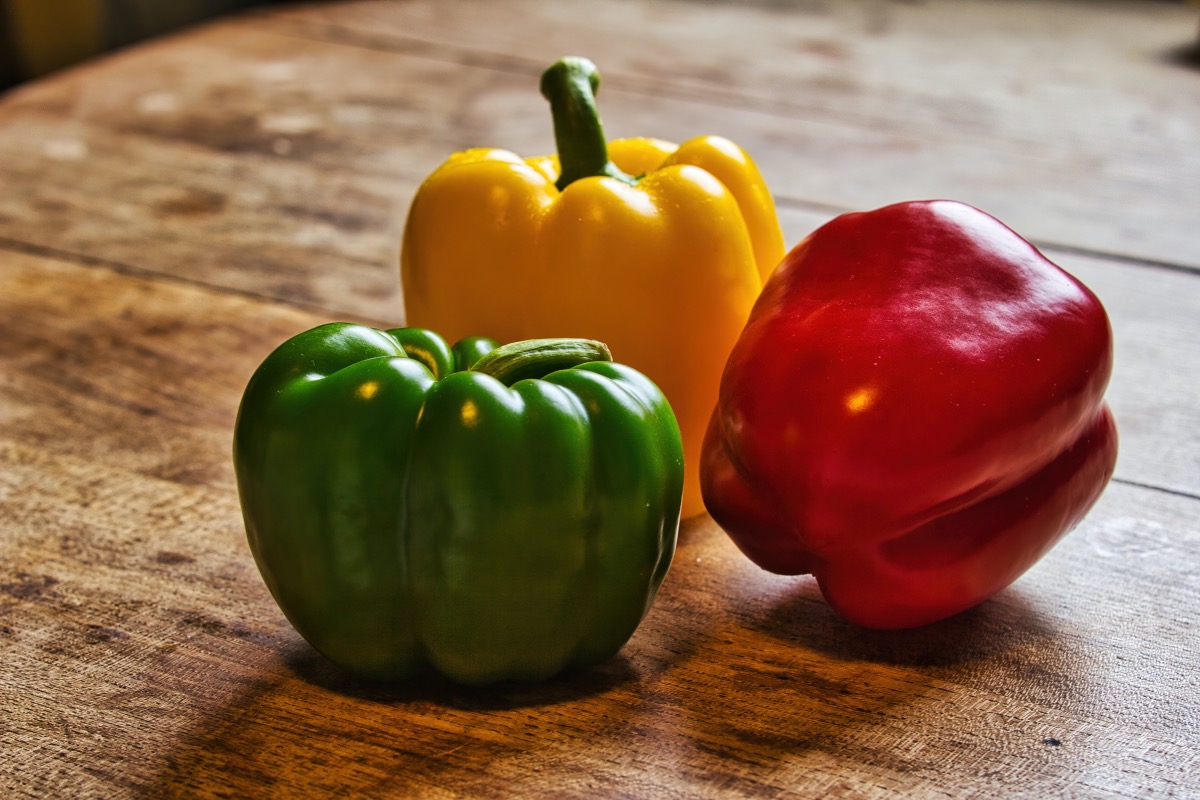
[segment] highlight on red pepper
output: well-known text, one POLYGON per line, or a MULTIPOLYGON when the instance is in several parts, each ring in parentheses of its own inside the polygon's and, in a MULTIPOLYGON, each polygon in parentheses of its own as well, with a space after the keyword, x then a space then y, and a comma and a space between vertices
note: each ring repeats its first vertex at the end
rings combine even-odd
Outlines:
POLYGON ((1091 291, 990 215, 955 201, 900 203, 871 212, 842 215, 815 231, 788 254, 767 283, 723 372, 719 401, 705 438, 701 469, 704 499, 711 514, 752 561, 777 574, 813 574, 829 604, 847 619, 870 628, 903 628, 934 622, 974 606, 1009 585, 1047 553, 1092 508, 1113 473, 1117 451, 1116 425, 1103 397, 1113 363, 1111 330, 1104 308, 1091 291))
POLYGON ((234 461, 249 545, 267 586, 290 622, 321 653, 352 672, 374 679, 403 680, 428 666, 457 682, 535 681, 605 660, 622 648, 647 612, 673 558, 684 478, 680 435, 671 407, 650 379, 612 360, 606 346, 596 341, 553 339, 504 344, 469 336, 451 348, 438 334, 414 327, 386 331, 335 322, 298 335, 278 347, 255 372, 244 394, 235 428, 234 461))

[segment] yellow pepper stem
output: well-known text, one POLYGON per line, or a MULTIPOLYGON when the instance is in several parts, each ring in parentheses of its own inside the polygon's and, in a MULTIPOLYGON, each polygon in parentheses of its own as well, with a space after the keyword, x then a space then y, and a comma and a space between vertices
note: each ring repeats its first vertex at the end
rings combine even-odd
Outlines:
POLYGON ((584 177, 607 176, 634 185, 638 179, 623 172, 609 159, 606 140, 596 105, 596 96, 600 81, 598 70, 590 60, 581 57, 567 56, 552 64, 542 75, 540 86, 541 93, 550 102, 560 166, 560 176, 556 184, 560 191, 574 181, 584 177))

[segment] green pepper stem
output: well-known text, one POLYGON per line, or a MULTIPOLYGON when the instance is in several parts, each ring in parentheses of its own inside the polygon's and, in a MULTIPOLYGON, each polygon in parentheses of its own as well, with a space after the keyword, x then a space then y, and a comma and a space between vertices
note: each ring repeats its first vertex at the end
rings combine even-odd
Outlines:
POLYGON ((596 96, 600 81, 598 70, 590 60, 580 57, 567 56, 554 63, 543 73, 540 85, 541 93, 550 103, 560 166, 560 176, 556 184, 560 191, 574 181, 584 177, 601 176, 611 177, 633 185, 637 179, 623 172, 609 159, 606 141, 596 105, 596 96))
POLYGON ((591 362, 613 360, 606 344, 594 340, 561 338, 521 341, 501 346, 481 357, 470 369, 490 375, 508 386, 524 379, 540 379, 553 372, 591 362))

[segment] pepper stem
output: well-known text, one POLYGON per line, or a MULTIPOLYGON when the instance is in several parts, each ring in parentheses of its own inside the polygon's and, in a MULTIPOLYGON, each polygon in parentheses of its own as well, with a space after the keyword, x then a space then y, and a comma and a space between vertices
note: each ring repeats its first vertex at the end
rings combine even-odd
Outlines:
POLYGON ((596 96, 600 81, 598 70, 590 60, 581 57, 567 56, 552 64, 542 75, 540 86, 541 93, 550 103, 560 166, 560 176, 556 184, 560 191, 574 181, 584 177, 607 176, 634 185, 637 179, 620 170, 609 158, 606 141, 596 105, 596 96))
POLYGON ((594 340, 563 338, 553 338, 522 341, 500 346, 480 358, 469 370, 490 375, 508 386, 524 379, 540 379, 553 372, 591 362, 613 360, 606 344, 594 340))

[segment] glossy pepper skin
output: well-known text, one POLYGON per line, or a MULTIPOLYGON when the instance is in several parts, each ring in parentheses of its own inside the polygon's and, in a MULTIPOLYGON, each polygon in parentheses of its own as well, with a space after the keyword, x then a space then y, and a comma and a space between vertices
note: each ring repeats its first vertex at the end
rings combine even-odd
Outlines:
POLYGON ((380 330, 334 322, 301 334, 285 342, 263 362, 246 389, 235 426, 234 461, 249 544, 266 584, 290 622, 317 650, 354 673, 374 679, 401 680, 428 666, 465 684, 539 680, 609 658, 626 642, 646 613, 671 562, 677 535, 683 466, 678 431, 670 408, 656 387, 638 372, 609 360, 603 344, 573 341, 524 342, 497 348, 491 340, 468 338, 451 349, 441 337, 423 329, 380 330))
POLYGON ((705 444, 703 470, 705 499, 714 518, 753 561, 774 573, 815 575, 828 602, 849 620, 873 628, 901 628, 930 623, 973 606, 1013 582, 1080 521, 1102 492, 1114 469, 1118 442, 1113 418, 1102 397, 1111 371, 1112 343, 1108 319, 1097 297, 1016 234, 985 213, 957 202, 910 202, 836 218, 795 247, 768 282, 729 361, 705 444))
POLYGON ((670 400, 682 432, 687 467, 683 516, 702 513, 697 464, 724 363, 760 290, 762 281, 784 254, 783 240, 771 197, 751 157, 729 140, 708 135, 677 145, 650 138, 606 142, 593 101, 599 78, 593 65, 582 59, 563 59, 544 73, 541 89, 552 105, 559 155, 523 159, 506 150, 476 149, 456 154, 429 176, 413 199, 404 232, 401 267, 407 324, 436 329, 451 339, 475 331, 507 342, 552 335, 604 340, 629 365, 649 376, 670 400))

